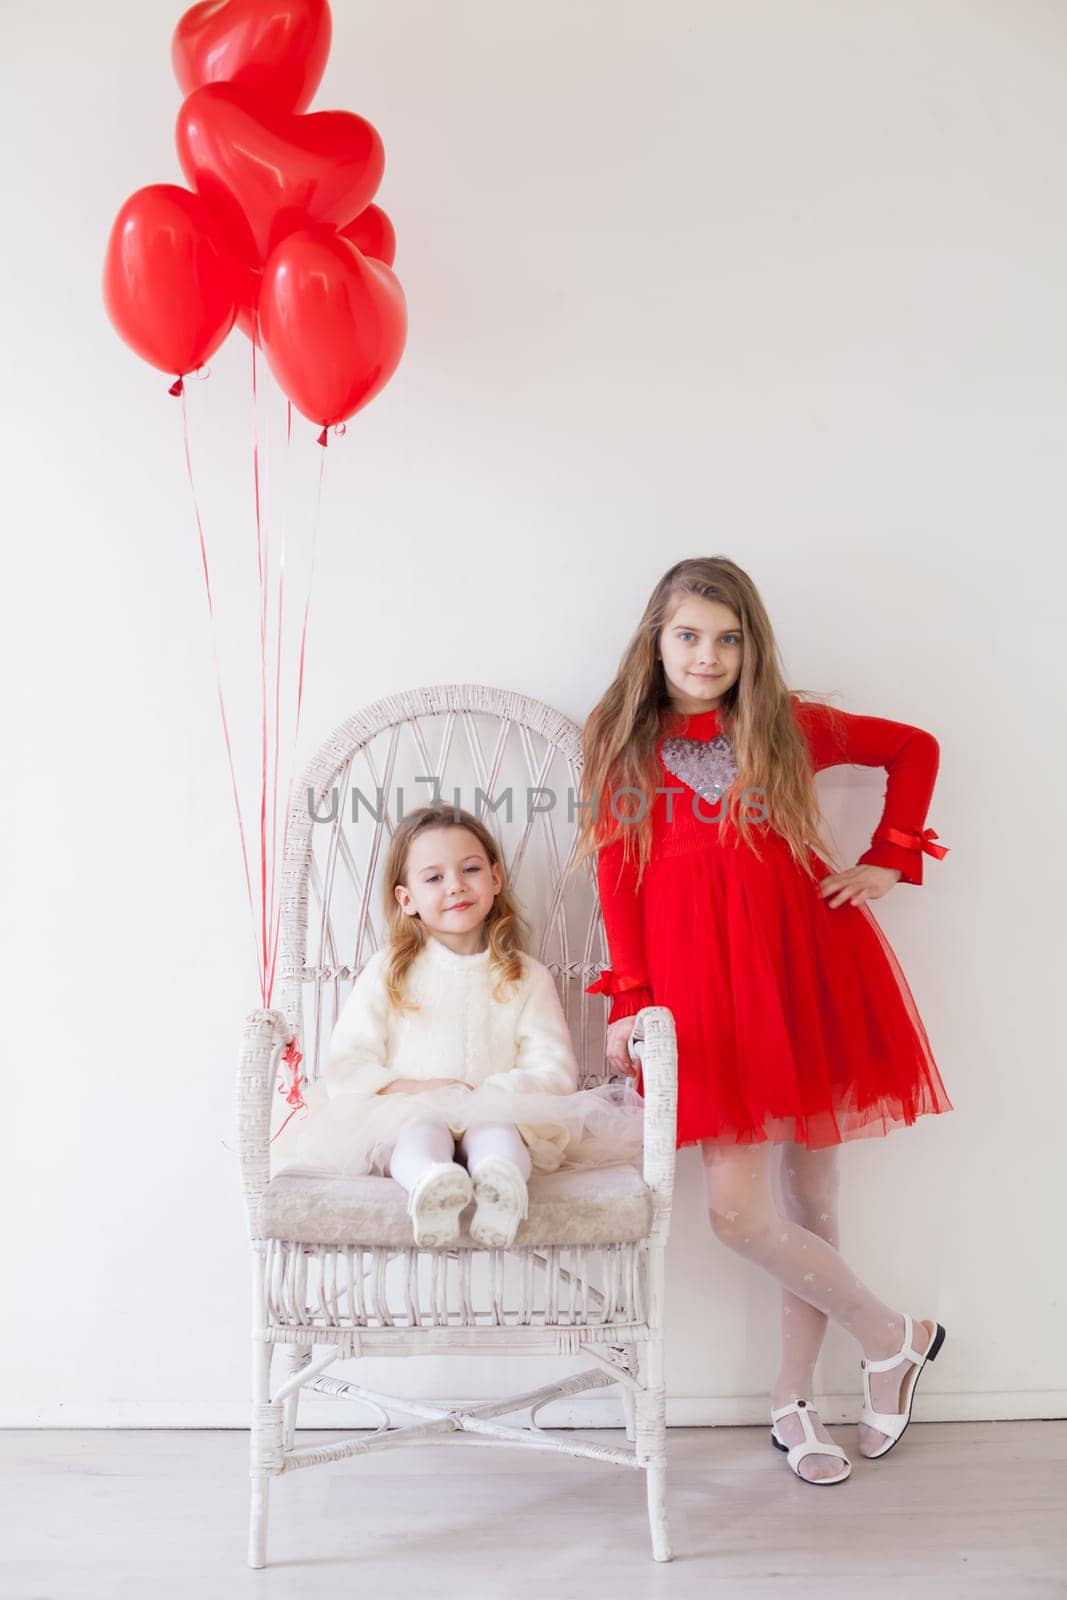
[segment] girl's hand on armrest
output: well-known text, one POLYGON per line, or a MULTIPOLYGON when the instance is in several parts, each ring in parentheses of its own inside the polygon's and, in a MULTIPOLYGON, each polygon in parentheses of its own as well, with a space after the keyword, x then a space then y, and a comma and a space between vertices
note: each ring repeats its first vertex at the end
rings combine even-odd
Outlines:
POLYGON ((606 1054, 609 1064, 618 1072, 632 1078, 636 1077, 639 1063, 629 1058, 628 1047, 636 1022, 636 1015, 622 1018, 608 1027, 606 1038, 606 1054))

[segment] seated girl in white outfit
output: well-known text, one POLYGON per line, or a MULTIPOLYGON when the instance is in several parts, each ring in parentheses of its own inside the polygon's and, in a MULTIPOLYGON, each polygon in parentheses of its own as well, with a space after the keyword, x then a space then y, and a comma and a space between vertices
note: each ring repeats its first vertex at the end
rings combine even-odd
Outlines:
POLYGON ((580 1091, 572 1041, 552 976, 543 964, 525 951, 526 926, 508 888, 498 848, 488 829, 469 813, 441 805, 425 807, 405 818, 395 830, 383 880, 389 933, 385 945, 363 967, 337 1022, 327 1052, 324 1080, 309 1089, 309 1112, 287 1142, 300 1168, 352 1174, 381 1171, 407 1189, 416 1245, 430 1249, 456 1242, 461 1212, 475 1200, 470 1237, 486 1249, 510 1246, 528 1207, 527 1181, 532 1171, 636 1160, 641 1146, 642 1102, 629 1085, 611 1084, 580 1091))

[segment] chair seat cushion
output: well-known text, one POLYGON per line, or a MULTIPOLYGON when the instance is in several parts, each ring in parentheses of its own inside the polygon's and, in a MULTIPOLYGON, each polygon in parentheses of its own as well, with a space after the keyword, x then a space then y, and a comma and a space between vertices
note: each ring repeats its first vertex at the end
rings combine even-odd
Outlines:
MULTIPOLYGON (((378 1176, 337 1177, 286 1170, 271 1179, 259 1202, 259 1237, 315 1244, 410 1247, 415 1243, 405 1190, 392 1179, 378 1176)), ((631 1242, 647 1237, 652 1223, 652 1197, 639 1172, 629 1164, 591 1169, 572 1168, 532 1175, 529 1184, 529 1217, 519 1225, 514 1248, 631 1242)), ((480 1248, 471 1238, 467 1227, 475 1211, 472 1203, 463 1214, 457 1247, 480 1248)))

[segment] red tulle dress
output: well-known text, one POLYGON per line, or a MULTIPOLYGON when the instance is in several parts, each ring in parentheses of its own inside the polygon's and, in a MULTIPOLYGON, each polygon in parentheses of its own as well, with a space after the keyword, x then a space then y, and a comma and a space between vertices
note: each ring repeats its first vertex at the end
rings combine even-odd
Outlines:
MULTIPOLYGON (((677 1029, 679 1078, 677 1144, 795 1142, 814 1149, 912 1124, 919 1116, 953 1110, 905 976, 868 904, 831 906, 793 858, 783 838, 763 824, 753 830, 761 861, 729 826, 720 839, 718 798, 737 774, 731 739, 714 710, 687 716, 665 710, 657 749, 663 790, 652 804, 652 854, 638 890, 636 865, 623 863, 621 839, 600 849, 596 870, 612 967, 587 991, 612 996, 611 1022, 654 1004, 670 1008, 677 1029)), ((900 869, 903 883, 921 884, 924 852, 938 858, 948 852, 924 826, 938 768, 939 748, 934 736, 919 728, 794 698, 792 703, 816 771, 839 764, 884 766, 888 775, 883 814, 861 862, 900 869)), ((818 881, 833 871, 812 849, 808 858, 818 881)))

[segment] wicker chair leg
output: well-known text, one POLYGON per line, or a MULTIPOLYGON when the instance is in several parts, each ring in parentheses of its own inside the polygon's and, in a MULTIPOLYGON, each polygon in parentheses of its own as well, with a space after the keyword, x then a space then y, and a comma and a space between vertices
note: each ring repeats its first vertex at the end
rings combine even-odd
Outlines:
POLYGON ((248 1564, 256 1569, 266 1565, 267 1520, 270 1477, 281 1472, 284 1458, 283 1445, 283 1420, 282 1405, 254 1405, 251 1434, 251 1493, 248 1564))
POLYGON ((256 1252, 253 1259, 252 1406, 250 1424, 250 1465, 251 1491, 247 1565, 258 1569, 266 1566, 266 1549, 270 1476, 281 1471, 284 1457, 284 1426, 282 1405, 270 1405, 270 1374, 274 1346, 264 1338, 261 1331, 265 1322, 263 1257, 256 1252))
MULTIPOLYGON (((621 1391, 626 1438, 629 1443, 634 1443, 636 1439, 636 1415, 634 1390, 629 1385, 621 1385, 621 1391)), ((635 1378, 642 1380, 644 1368, 642 1361, 642 1347, 636 1343, 622 1346, 628 1362, 630 1371, 635 1378)))
POLYGON ((636 1397, 636 1455, 646 1473, 646 1485, 653 1558, 664 1563, 672 1558, 667 1508, 666 1403, 664 1371, 662 1312, 664 1294, 665 1240, 656 1237, 649 1248, 649 1283, 652 1314, 650 1318, 652 1336, 641 1353, 641 1379, 643 1387, 636 1397))
POLYGON ((634 1443, 636 1436, 634 1392, 625 1384, 622 1388, 622 1400, 626 1438, 628 1442, 634 1443))
POLYGON ((665 1406, 665 1393, 662 1386, 639 1393, 636 1397, 636 1451, 638 1460, 645 1471, 650 1528, 653 1558, 657 1561, 668 1561, 672 1559, 667 1513, 667 1500, 665 1406))
POLYGON ((667 1511, 667 1466, 665 1454, 649 1462, 646 1468, 647 1496, 653 1558, 660 1562, 670 1561, 672 1557, 667 1511))
MULTIPOLYGON (((283 1402, 283 1431, 284 1447, 287 1451, 293 1448, 298 1418, 299 1399, 303 1389, 298 1388, 283 1402)), ((308 1366, 312 1358, 311 1347, 296 1345, 286 1345, 282 1347, 285 1353, 285 1373, 288 1378, 308 1366)))
POLYGON ((256 1570, 266 1567, 266 1549, 269 1493, 269 1476, 265 1474, 252 1475, 248 1553, 248 1565, 256 1570))

